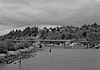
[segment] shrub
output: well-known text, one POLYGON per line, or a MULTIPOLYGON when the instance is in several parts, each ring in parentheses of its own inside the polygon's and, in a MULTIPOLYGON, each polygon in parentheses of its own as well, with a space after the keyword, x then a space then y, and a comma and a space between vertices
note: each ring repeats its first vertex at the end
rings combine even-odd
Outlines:
POLYGON ((21 42, 14 45, 14 48, 17 50, 27 48, 30 46, 30 45, 31 44, 26 41, 22 42, 21 42))
POLYGON ((11 40, 7 40, 5 41, 8 51, 15 51, 16 50, 15 43, 11 40))
POLYGON ((24 47, 24 48, 28 48, 30 45, 30 43, 26 41, 22 42, 24 47))
POLYGON ((17 43, 16 46, 17 50, 22 49, 24 49, 24 47, 23 43, 17 43))
POLYGON ((7 51, 7 47, 5 43, 6 42, 0 42, 0 53, 7 53, 8 49, 7 51))

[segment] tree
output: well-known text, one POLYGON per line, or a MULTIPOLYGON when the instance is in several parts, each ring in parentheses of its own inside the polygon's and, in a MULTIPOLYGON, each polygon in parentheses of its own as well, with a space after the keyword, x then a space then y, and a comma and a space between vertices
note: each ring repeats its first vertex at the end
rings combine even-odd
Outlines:
POLYGON ((22 43, 24 48, 28 48, 30 46, 29 42, 25 41, 23 42, 22 43))
POLYGON ((62 34, 61 37, 63 39, 65 39, 65 34, 62 34))
POLYGON ((17 50, 22 49, 24 49, 24 47, 23 43, 17 43, 16 46, 17 50))
POLYGON ((15 43, 11 40, 7 40, 3 42, 7 43, 6 44, 8 52, 9 51, 15 51, 16 50, 15 43))
POLYGON ((87 32, 83 32, 83 37, 86 37, 87 36, 87 32))
POLYGON ((98 27, 99 26, 96 22, 93 24, 91 24, 91 27, 98 27))
POLYGON ((31 45, 26 41, 18 43, 16 45, 17 50, 27 48, 31 45))
POLYGON ((83 29, 88 30, 89 29, 89 25, 85 24, 83 26, 82 25, 80 29, 85 30, 83 29))
POLYGON ((31 31, 31 35, 35 37, 38 35, 38 27, 34 26, 36 27, 32 27, 30 33, 31 31))
POLYGON ((22 36, 27 36, 30 32, 31 28, 30 27, 26 27, 22 32, 22 34, 21 32, 22 36))
POLYGON ((7 47, 5 43, 4 42, 0 42, 0 53, 7 53, 7 47))
POLYGON ((60 31, 60 29, 57 25, 57 31, 60 31))
POLYGON ((51 30, 53 34, 56 30, 56 28, 52 28, 51 30))

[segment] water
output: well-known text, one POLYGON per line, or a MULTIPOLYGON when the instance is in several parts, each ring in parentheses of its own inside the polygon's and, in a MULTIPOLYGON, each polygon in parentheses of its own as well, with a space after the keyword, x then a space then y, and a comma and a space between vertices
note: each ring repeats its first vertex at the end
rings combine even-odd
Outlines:
POLYGON ((100 50, 98 49, 99 50, 93 49, 66 49, 56 48, 52 48, 51 54, 49 51, 49 48, 45 48, 45 50, 37 53, 37 55, 35 57, 24 60, 22 60, 22 64, 16 63, 17 64, 13 64, 13 63, 8 65, 4 64, 5 65, 0 65, 0 70, 100 70, 100 50))

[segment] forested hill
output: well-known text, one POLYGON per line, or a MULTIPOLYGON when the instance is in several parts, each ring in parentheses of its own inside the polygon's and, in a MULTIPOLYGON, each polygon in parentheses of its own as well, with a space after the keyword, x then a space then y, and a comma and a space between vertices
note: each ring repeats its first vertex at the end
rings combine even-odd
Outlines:
POLYGON ((40 39, 55 39, 53 40, 58 39, 60 40, 65 39, 85 39, 89 41, 99 41, 100 39, 100 25, 96 23, 95 23, 88 25, 87 24, 80 26, 82 27, 67 26, 68 25, 59 27, 52 28, 48 28, 44 27, 43 29, 39 29, 38 27, 26 27, 23 31, 19 30, 15 30, 11 31, 7 34, 0 37, 1 42, 2 41, 8 39, 16 39, 21 38, 32 37, 36 37, 38 35, 40 39))

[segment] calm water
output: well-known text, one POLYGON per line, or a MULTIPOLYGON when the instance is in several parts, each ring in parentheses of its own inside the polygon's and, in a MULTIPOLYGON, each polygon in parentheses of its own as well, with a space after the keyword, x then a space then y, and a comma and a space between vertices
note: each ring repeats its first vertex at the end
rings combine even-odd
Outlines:
POLYGON ((4 64, 5 65, 0 65, 0 70, 100 70, 100 50, 98 49, 99 50, 91 49, 66 49, 56 48, 52 48, 52 52, 51 53, 47 51, 49 51, 49 48, 45 48, 45 50, 37 53, 37 55, 35 57, 24 60, 22 60, 22 64, 20 65, 19 63, 15 64, 12 64, 14 63, 8 65, 4 64))

